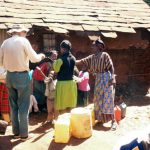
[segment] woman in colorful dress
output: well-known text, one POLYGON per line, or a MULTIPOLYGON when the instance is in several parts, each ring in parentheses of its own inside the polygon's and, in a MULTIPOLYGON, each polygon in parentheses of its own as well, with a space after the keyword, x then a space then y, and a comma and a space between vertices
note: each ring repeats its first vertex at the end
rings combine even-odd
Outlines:
POLYGON ((57 73, 57 78, 56 91, 56 95, 54 105, 56 110, 60 112, 59 113, 66 111, 66 109, 68 109, 76 107, 77 99, 77 87, 76 83, 73 79, 73 74, 76 60, 74 56, 71 53, 71 45, 70 41, 66 40, 63 40, 60 45, 60 58, 54 61, 53 66, 54 71, 57 73))
POLYGON ((96 75, 95 83, 94 98, 94 106, 96 118, 98 121, 99 122, 105 122, 109 119, 107 118, 111 118, 112 122, 112 126, 111 129, 116 129, 116 124, 117 126, 114 116, 114 86, 113 86, 115 82, 114 73, 114 68, 112 60, 107 52, 103 52, 105 48, 105 45, 102 40, 99 39, 93 42, 93 44, 94 54, 90 55, 87 57, 76 61, 76 64, 85 64, 92 73, 96 75))

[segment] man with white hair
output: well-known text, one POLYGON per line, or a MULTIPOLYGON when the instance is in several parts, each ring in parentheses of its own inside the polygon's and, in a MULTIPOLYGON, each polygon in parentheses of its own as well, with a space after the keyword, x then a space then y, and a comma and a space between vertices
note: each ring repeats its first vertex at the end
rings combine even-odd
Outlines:
POLYGON ((30 102, 30 80, 28 72, 29 70, 29 60, 32 62, 38 62, 45 58, 45 54, 38 54, 33 50, 29 41, 25 37, 27 33, 29 30, 26 28, 18 24, 16 24, 12 26, 12 28, 7 32, 13 36, 9 38, 4 41, 1 46, 0 51, 0 66, 2 66, 7 70, 6 83, 9 93, 9 100, 10 104, 11 112, 12 130, 14 135, 14 138, 21 138, 22 141, 28 139, 28 113, 30 102))

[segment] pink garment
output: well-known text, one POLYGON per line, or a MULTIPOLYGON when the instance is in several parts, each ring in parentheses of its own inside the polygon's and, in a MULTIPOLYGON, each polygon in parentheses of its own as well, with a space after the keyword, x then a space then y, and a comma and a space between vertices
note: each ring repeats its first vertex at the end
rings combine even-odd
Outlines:
POLYGON ((79 80, 78 85, 78 89, 82 91, 89 91, 90 90, 89 81, 89 73, 87 72, 80 71, 79 74, 79 80))

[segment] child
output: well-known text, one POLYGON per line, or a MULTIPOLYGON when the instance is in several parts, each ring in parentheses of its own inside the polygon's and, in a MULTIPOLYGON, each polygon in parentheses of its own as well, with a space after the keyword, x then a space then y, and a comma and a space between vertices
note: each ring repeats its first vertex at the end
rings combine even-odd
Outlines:
POLYGON ((34 110, 34 112, 39 112, 39 110, 37 102, 35 96, 31 94, 30 97, 30 102, 29 111, 31 114, 32 110, 32 106, 34 110))
POLYGON ((6 70, 1 67, 0 70, 0 113, 2 114, 2 118, 9 123, 10 121, 10 112, 9 101, 8 90, 5 83, 6 75, 6 70))
MULTIPOLYGON (((47 109, 48 113, 47 120, 48 122, 52 122, 55 117, 57 117, 54 115, 56 115, 54 107, 55 90, 56 82, 58 80, 54 80, 55 76, 54 78, 54 73, 52 65, 53 61, 50 61, 49 63, 50 65, 48 78, 47 76, 44 81, 46 85, 45 96, 47 96, 47 109)), ((50 55, 53 60, 56 60, 57 58, 57 52, 53 50, 52 52, 51 50, 51 55, 50 55)))
POLYGON ((31 70, 29 71, 30 83, 30 90, 31 88, 30 100, 29 113, 33 112, 32 111, 32 107, 34 110, 34 112, 39 112, 39 110, 36 98, 35 97, 33 94, 33 79, 32 78, 33 70, 31 70))
POLYGON ((47 96, 47 109, 48 111, 47 122, 52 122, 55 117, 54 103, 55 93, 55 89, 57 80, 52 79, 54 78, 54 71, 50 71, 49 77, 46 78, 44 82, 45 82, 46 85, 45 96, 47 96))
POLYGON ((88 105, 89 93, 90 89, 89 82, 89 74, 87 70, 87 67, 84 65, 83 64, 82 69, 79 73, 79 75, 77 79, 78 87, 78 98, 77 105, 80 106, 86 106, 88 105))
POLYGON ((44 80, 45 78, 48 74, 50 66, 50 62, 48 61, 51 61, 47 58, 51 55, 51 52, 47 52, 47 57, 39 63, 39 66, 34 69, 32 77, 33 77, 33 94, 35 97, 37 101, 38 105, 38 107, 41 112, 46 110, 46 97, 44 93, 45 93, 46 86, 45 85, 44 80))

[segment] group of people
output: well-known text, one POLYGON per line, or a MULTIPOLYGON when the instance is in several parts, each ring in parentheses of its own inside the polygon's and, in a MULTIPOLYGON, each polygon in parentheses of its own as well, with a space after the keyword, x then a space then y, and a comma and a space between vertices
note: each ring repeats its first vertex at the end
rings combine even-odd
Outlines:
MULTIPOLYGON (((108 53, 104 52, 105 46, 102 40, 98 39, 93 42, 93 54, 84 58, 80 60, 76 60, 76 59, 71 52, 72 48, 71 42, 67 40, 63 40, 60 44, 59 56, 56 51, 52 51, 48 57, 49 61, 45 63, 47 70, 45 75, 39 66, 36 69, 41 72, 42 78, 42 82, 33 81, 33 95, 38 95, 41 89, 37 93, 34 88, 42 87, 37 84, 42 83, 44 87, 45 95, 47 98, 48 120, 54 119, 52 118, 59 115, 57 114, 63 113, 77 106, 77 99, 80 98, 82 99, 78 105, 86 106, 88 103, 88 99, 90 88, 89 83, 89 72, 95 74, 95 82, 94 101, 93 99, 96 118, 99 122, 106 122, 109 117, 112 121, 112 128, 116 130, 116 122, 114 116, 114 89, 115 83, 114 68, 112 60, 108 53), (79 66, 77 65, 82 65, 82 71, 80 71, 78 76, 74 75, 75 66, 79 66)), ((12 35, 2 43, 0 50, 0 66, 2 66, 7 70, 6 81, 6 85, 8 89, 11 114, 12 128, 13 133, 15 138, 21 138, 22 142, 28 138, 28 114, 30 102, 31 88, 31 81, 29 73, 29 60, 32 62, 39 62, 45 58, 45 54, 36 54, 26 36, 28 29, 25 28, 19 25, 15 25, 7 32, 12 35)), ((37 74, 33 72, 34 81, 38 78, 37 74)), ((39 101, 39 108, 40 106, 40 99, 39 101)))

